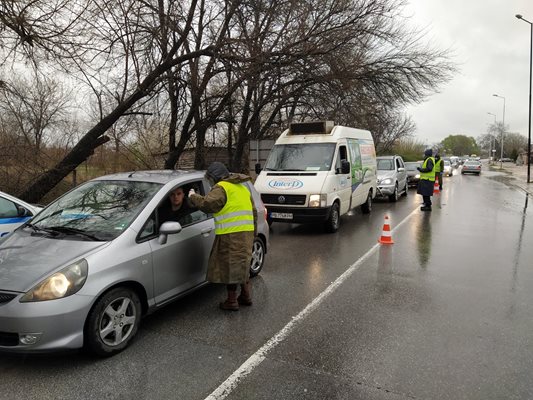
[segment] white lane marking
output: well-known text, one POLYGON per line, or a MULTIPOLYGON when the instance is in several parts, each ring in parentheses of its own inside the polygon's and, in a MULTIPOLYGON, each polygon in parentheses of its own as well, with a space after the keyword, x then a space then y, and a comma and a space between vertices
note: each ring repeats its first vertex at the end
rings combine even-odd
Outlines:
MULTIPOLYGON (((251 356, 218 387, 204 400, 221 400, 226 398, 237 386, 239 382, 253 371, 258 366, 262 363, 268 353, 286 338, 295 328, 302 321, 313 311, 349 277, 353 274, 369 256, 378 249, 381 244, 377 243, 365 253, 365 254, 356 261, 342 274, 311 302, 284 327, 251 356)), ((418 206, 414 211, 401 221, 392 231, 393 232, 400 227, 418 211, 418 206)))

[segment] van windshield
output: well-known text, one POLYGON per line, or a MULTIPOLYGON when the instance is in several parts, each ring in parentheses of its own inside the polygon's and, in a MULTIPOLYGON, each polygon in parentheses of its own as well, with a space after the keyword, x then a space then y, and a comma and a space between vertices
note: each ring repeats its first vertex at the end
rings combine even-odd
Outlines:
POLYGON ((265 167, 266 170, 275 171, 328 171, 331 169, 336 143, 315 143, 307 144, 296 144, 276 145, 272 148, 265 167))

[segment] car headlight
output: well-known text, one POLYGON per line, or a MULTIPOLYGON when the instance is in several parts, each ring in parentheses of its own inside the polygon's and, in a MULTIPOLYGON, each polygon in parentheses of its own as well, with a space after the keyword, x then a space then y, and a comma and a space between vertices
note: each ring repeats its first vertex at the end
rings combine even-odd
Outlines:
POLYGON ((415 178, 419 179, 420 178, 420 174, 416 174, 415 177, 415 178))
POLYGON ((64 268, 60 271, 55 273, 41 282, 29 291, 21 298, 20 302, 34 302, 52 300, 69 296, 79 291, 85 282, 88 274, 88 265, 86 259, 82 259, 64 268))
POLYGON ((314 194, 309 196, 309 207, 324 207, 326 206, 327 196, 326 194, 314 194))
POLYGON ((386 185, 392 184, 392 179, 390 178, 385 178, 387 179, 383 179, 381 182, 381 184, 386 185))

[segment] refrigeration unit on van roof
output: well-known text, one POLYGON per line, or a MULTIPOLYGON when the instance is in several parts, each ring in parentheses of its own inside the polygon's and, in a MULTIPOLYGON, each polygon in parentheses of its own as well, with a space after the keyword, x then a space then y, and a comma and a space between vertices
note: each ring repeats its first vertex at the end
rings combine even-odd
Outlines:
POLYGON ((334 121, 318 121, 316 122, 312 122, 294 123, 290 124, 288 135, 299 135, 322 134, 330 134, 334 126, 334 121))

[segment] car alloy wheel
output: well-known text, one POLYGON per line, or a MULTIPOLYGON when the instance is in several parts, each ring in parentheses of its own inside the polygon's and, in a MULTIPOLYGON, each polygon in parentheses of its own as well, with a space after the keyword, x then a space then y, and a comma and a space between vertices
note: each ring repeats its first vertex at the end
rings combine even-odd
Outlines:
POLYGON ((256 237, 253 244, 251 264, 250 269, 250 276, 255 276, 259 274, 263 267, 265 258, 265 246, 262 239, 258 237, 256 237))
POLYGON ((116 288, 104 294, 99 300, 98 300, 89 314, 86 326, 85 336, 86 344, 92 351, 101 356, 109 356, 121 351, 128 345, 137 332, 140 323, 141 313, 141 306, 139 298, 135 292, 127 288, 116 288))

